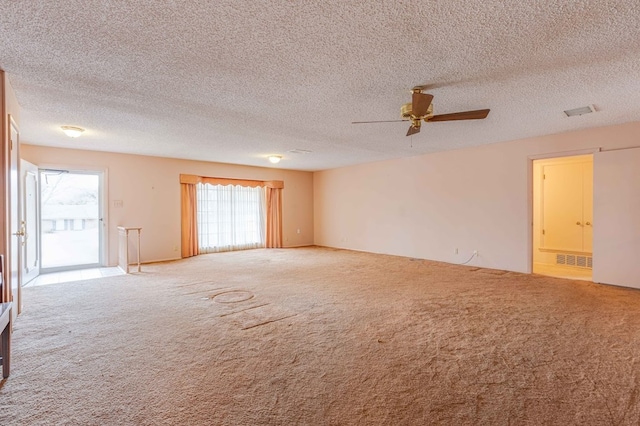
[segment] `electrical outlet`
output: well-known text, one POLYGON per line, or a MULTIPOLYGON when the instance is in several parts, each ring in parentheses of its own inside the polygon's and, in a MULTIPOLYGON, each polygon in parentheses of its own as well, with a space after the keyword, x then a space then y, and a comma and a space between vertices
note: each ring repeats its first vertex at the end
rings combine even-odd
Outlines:
POLYGON ((478 256, 478 250, 474 250, 473 254, 474 256, 478 256))
POLYGON ((457 248, 454 249, 454 254, 458 254, 459 253, 459 249, 457 248))

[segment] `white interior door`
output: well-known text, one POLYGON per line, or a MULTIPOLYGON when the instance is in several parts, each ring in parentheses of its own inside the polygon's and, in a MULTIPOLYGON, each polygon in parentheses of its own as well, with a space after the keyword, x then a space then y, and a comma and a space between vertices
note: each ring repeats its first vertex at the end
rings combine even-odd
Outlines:
POLYGON ((22 254, 23 258, 22 283, 24 285, 38 276, 40 263, 39 256, 39 195, 38 178, 39 174, 37 166, 21 159, 21 171, 23 188, 22 213, 22 222, 24 226, 25 232, 22 254))
POLYGON ((19 134, 17 125, 10 116, 10 138, 9 147, 10 151, 9 160, 10 164, 9 187, 10 195, 9 199, 10 205, 9 212, 10 230, 11 234, 10 239, 9 265, 11 285, 12 298, 17 309, 12 310, 12 315, 17 316, 22 310, 23 305, 21 289, 21 277, 22 273, 21 262, 21 251, 23 240, 24 230, 21 225, 21 213, 20 204, 21 198, 20 189, 19 158, 19 134))
POLYGON ((640 251, 640 166, 640 147, 622 150, 599 152, 594 155, 594 171, 593 212, 594 216, 593 239, 593 281, 598 282, 640 288, 640 262, 638 258, 640 251))
POLYGON ((583 209, 583 176, 581 163, 544 165, 543 170, 544 175, 543 204, 543 248, 577 252, 583 251, 583 229, 582 225, 583 209))

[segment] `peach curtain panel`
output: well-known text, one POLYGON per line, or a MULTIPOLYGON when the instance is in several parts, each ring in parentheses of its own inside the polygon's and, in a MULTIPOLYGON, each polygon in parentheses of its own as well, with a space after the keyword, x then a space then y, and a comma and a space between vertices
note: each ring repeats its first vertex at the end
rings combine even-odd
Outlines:
POLYGON ((182 258, 198 255, 197 207, 196 183, 208 183, 212 185, 237 185, 251 187, 264 187, 266 192, 266 248, 282 248, 282 190, 284 186, 284 181, 266 181, 220 178, 180 174, 181 191, 182 227, 182 258))
POLYGON ((266 248, 282 248, 282 188, 266 187, 266 248))
POLYGON ((181 196, 182 238, 181 244, 182 250, 182 258, 194 256, 198 254, 197 210, 196 184, 181 183, 181 196))

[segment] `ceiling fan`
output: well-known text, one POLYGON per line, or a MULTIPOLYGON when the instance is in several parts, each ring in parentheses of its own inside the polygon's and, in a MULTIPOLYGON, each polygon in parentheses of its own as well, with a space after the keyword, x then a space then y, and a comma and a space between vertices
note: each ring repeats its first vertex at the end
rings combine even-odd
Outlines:
POLYGON ((352 122, 352 124, 361 124, 391 122, 411 121, 411 124, 406 135, 409 136, 420 132, 421 125, 421 121, 430 122, 445 121, 464 120, 483 119, 487 117, 491 109, 485 109, 452 113, 436 115, 433 114, 433 105, 432 103, 433 95, 422 92, 423 88, 418 86, 412 89, 412 102, 405 104, 401 107, 401 115, 403 119, 399 120, 369 121, 352 122))

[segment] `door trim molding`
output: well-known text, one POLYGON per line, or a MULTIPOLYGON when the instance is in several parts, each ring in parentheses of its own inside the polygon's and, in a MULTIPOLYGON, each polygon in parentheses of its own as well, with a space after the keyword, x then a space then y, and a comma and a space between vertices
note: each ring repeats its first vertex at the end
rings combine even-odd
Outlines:
POLYGON ((536 154, 527 156, 530 161, 544 159, 557 158, 573 156, 587 155, 596 153, 602 151, 601 147, 596 148, 588 149, 566 151, 554 152, 540 154, 536 154))

